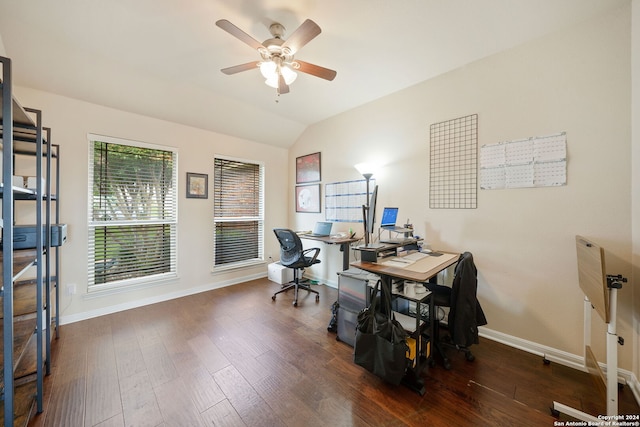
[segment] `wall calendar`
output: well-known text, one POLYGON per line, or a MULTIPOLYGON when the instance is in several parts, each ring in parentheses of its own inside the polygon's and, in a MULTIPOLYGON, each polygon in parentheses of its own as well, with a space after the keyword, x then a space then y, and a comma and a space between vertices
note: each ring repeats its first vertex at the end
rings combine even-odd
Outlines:
POLYGON ((556 134, 484 145, 480 149, 480 189, 523 188, 557 186, 566 185, 567 175, 566 132, 556 134))
POLYGON ((368 200, 376 184, 375 179, 371 179, 369 186, 369 195, 367 195, 366 184, 366 180, 359 180, 329 183, 325 185, 325 209, 326 221, 339 222, 363 222, 362 205, 368 205, 368 200))

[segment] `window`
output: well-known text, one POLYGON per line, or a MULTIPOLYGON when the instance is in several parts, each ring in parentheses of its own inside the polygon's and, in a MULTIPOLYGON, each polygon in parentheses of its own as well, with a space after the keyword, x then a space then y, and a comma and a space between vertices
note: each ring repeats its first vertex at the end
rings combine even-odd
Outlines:
POLYGON ((214 168, 214 222, 215 226, 214 247, 214 269, 237 267, 263 261, 264 207, 264 166, 258 163, 226 158, 216 157, 214 168))
POLYGON ((177 152, 173 149, 90 134, 89 167, 89 256, 88 285, 90 291, 119 287, 166 278, 176 277, 177 269, 176 251, 177 213, 176 176, 177 152))

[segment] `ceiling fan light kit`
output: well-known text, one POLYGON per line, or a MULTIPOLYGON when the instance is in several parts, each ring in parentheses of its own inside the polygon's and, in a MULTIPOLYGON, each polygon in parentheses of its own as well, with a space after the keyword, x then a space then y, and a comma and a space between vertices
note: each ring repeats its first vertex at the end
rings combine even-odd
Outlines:
POLYGON ((279 23, 273 23, 270 27, 271 38, 261 43, 227 20, 217 20, 216 25, 258 51, 261 57, 262 61, 255 61, 222 69, 223 73, 229 75, 248 70, 258 68, 265 79, 267 85, 276 89, 278 95, 289 92, 289 85, 295 81, 297 77, 295 70, 331 81, 336 77, 336 71, 301 61, 294 60, 294 54, 302 47, 322 32, 320 28, 315 22, 308 19, 303 22, 292 34, 287 41, 283 39, 285 27, 279 23))
POLYGON ((290 85, 297 77, 297 73, 291 69, 291 67, 287 64, 283 64, 281 58, 275 57, 274 59, 260 62, 259 66, 261 73, 265 79, 265 84, 271 87, 278 89, 280 76, 283 77, 286 85, 290 85))

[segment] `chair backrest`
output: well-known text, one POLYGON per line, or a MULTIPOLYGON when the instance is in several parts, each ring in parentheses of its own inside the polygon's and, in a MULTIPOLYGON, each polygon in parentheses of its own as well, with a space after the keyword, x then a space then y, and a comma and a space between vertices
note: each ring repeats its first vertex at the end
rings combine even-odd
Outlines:
POLYGON ((457 265, 455 269, 455 275, 452 287, 451 296, 451 307, 449 313, 448 320, 451 334, 454 344, 462 346, 468 346, 474 343, 478 344, 478 331, 477 327, 487 324, 486 318, 476 296, 477 290, 477 270, 471 252, 465 252, 460 257, 457 265))
POLYGON ((472 276, 477 276, 477 270, 473 259, 473 255, 469 252, 465 252, 460 255, 457 264, 454 271, 455 273, 455 277, 458 277, 465 273, 465 269, 471 269, 466 272, 474 275, 472 276))
POLYGON ((273 230, 275 235, 279 242, 281 250, 280 251, 280 263, 286 267, 294 264, 301 259, 303 250, 303 245, 298 235, 293 231, 289 229, 277 228, 273 230))
POLYGON ((452 287, 450 306, 455 308, 456 307, 469 302, 475 300, 477 289, 477 270, 471 252, 464 252, 460 256, 454 271, 455 272, 452 287))

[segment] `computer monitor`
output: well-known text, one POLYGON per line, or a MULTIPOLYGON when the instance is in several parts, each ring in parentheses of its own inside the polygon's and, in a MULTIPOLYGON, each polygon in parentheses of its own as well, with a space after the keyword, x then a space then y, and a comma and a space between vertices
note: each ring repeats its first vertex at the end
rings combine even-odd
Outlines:
POLYGON ((370 200, 368 208, 366 223, 367 227, 366 232, 372 235, 374 231, 375 217, 376 206, 377 198, 378 186, 376 185, 373 190, 370 200))

